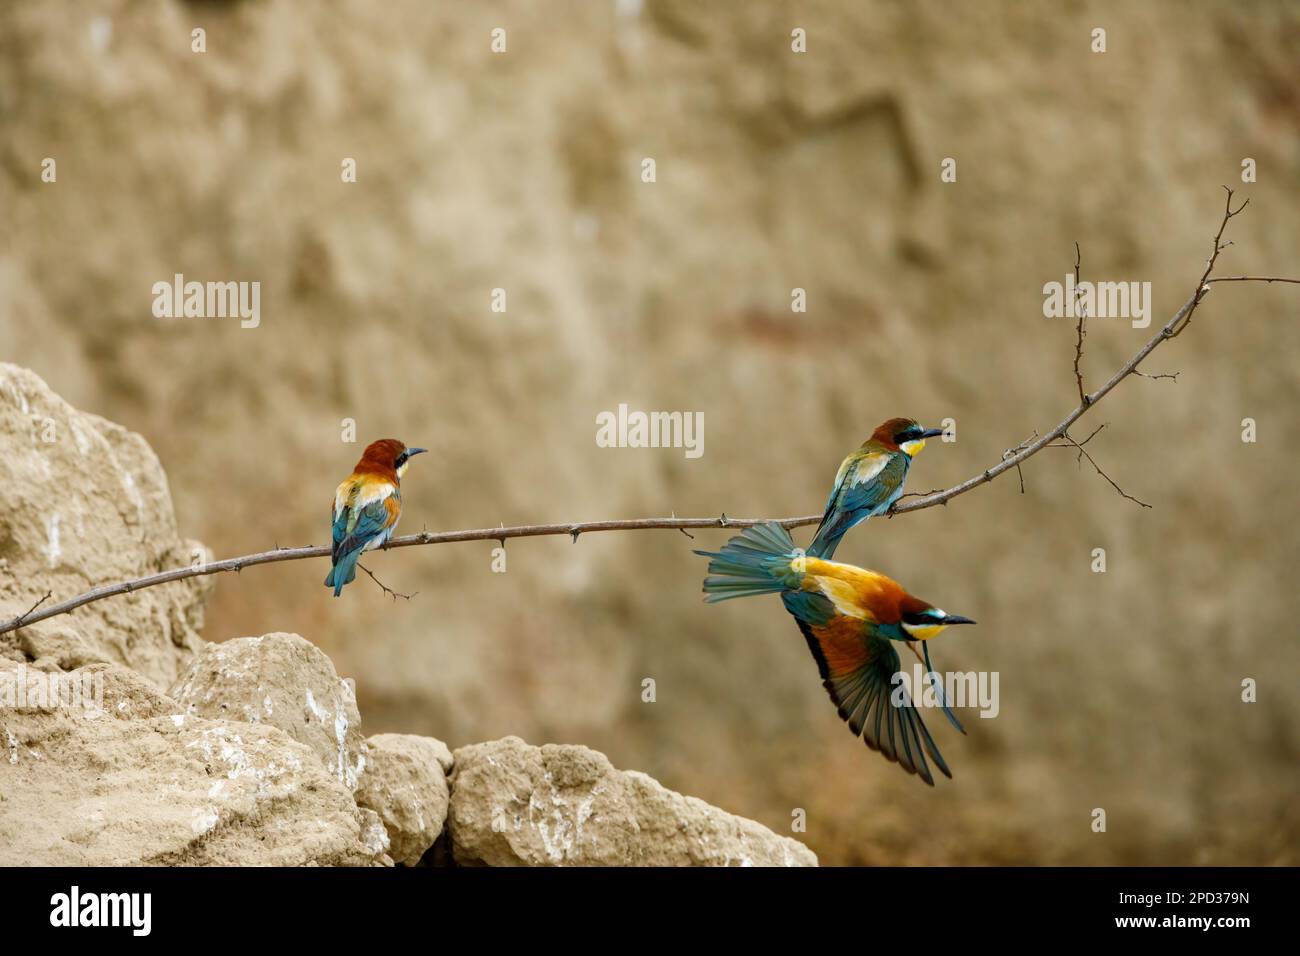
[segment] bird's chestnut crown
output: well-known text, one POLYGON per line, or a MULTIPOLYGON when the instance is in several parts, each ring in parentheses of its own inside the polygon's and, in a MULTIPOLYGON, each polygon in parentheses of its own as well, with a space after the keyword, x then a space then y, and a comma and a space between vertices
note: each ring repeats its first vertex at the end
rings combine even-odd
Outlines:
POLYGON ((357 471, 374 471, 382 474, 390 468, 400 478, 404 473, 411 457, 426 452, 425 448, 409 448, 397 439, 383 439, 372 443, 367 447, 357 467, 357 471))
POLYGON ((925 447, 925 439, 942 435, 943 428, 924 428, 914 420, 906 418, 895 418, 882 423, 873 434, 873 438, 889 447, 896 448, 911 456, 918 454, 925 447))

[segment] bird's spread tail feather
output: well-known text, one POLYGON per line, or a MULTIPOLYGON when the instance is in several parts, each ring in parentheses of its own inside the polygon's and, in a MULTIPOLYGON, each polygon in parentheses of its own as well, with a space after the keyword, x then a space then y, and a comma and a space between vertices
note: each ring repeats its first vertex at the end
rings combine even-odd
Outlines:
POLYGON ((711 559, 703 587, 706 603, 713 603, 734 598, 778 592, 798 587, 803 573, 797 562, 802 558, 787 530, 778 523, 769 522, 751 527, 729 540, 720 552, 694 551, 698 554, 711 559))
POLYGON ((339 597, 344 586, 355 581, 355 568, 361 552, 358 550, 347 554, 340 556, 337 562, 331 569, 324 582, 325 587, 334 587, 333 596, 339 597))

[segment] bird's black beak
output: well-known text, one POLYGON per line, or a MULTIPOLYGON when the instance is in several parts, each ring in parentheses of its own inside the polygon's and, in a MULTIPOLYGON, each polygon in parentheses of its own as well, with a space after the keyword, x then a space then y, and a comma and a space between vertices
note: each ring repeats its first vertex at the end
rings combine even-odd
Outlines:
POLYGON ((948 614, 943 619, 942 623, 946 626, 961 624, 976 624, 974 620, 960 615, 948 614))
POLYGON ((408 448, 406 451, 408 458, 428 451, 428 449, 422 448, 408 448))
POLYGON ((942 428, 931 428, 923 431, 921 435, 922 438, 929 438, 941 436, 944 434, 945 430, 942 428))

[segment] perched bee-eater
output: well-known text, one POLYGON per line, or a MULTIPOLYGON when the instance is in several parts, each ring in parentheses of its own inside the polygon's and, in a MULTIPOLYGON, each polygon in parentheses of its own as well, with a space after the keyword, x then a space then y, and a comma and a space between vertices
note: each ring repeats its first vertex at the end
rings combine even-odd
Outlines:
POLYGON ((349 477, 338 486, 332 506, 332 568, 324 582, 325 586, 334 588, 334 596, 338 598, 344 586, 354 580, 356 565, 363 551, 379 547, 390 539, 400 518, 401 508, 400 481, 412 457, 426 451, 422 448, 407 448, 400 440, 384 439, 369 444, 349 477))
MULTIPOLYGON (((795 619, 817 663, 825 687, 840 716, 867 745, 933 786, 926 752, 945 776, 952 776, 907 689, 895 676, 900 673, 900 658, 892 642, 920 643, 925 650, 926 674, 932 673, 927 642, 951 625, 976 623, 968 618, 948 613, 908 593, 892 579, 871 570, 802 555, 783 526, 772 522, 750 528, 730 540, 720 552, 695 551, 710 560, 704 586, 707 603, 766 593, 780 593, 787 610, 795 619)), ((936 685, 937 700, 951 723, 965 733, 936 685)))
POLYGON ((850 529, 870 517, 884 513, 901 497, 911 460, 925 447, 925 439, 944 434, 941 428, 925 429, 910 418, 893 418, 878 426, 868 440, 856 451, 846 457, 840 467, 820 525, 808 549, 808 555, 831 560, 840 540, 850 529))

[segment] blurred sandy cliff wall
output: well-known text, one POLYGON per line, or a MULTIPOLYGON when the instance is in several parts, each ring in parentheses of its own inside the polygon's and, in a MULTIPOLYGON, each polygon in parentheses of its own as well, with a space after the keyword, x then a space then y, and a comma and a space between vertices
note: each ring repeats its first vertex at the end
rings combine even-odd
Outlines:
MULTIPOLYGON (((33 370, 70 403, 145 435, 164 467, 177 515, 167 539, 199 539, 219 558, 326 540, 330 497, 369 439, 391 437, 432 449, 406 473, 402 531, 670 515, 790 516, 820 511, 839 460, 887 416, 957 421, 956 443, 932 442, 912 470, 911 491, 943 487, 975 474, 1074 407, 1072 322, 1043 318, 1043 283, 1065 279, 1079 241, 1085 279, 1151 282, 1156 326, 1193 291, 1230 184, 1252 203, 1232 225, 1221 274, 1300 272, 1300 9, 1293 4, 590 3, 89 2, 0 5, 0 358, 33 370), (260 323, 155 318, 151 287, 180 273, 189 279, 260 282, 260 323), (703 413, 705 450, 599 448, 595 416, 619 407, 703 413), (57 182, 41 182, 43 158, 57 159, 57 182), (1091 52, 1093 28, 1106 29, 1107 52, 1091 52), (793 28, 806 30, 807 53, 791 51, 793 28), (794 288, 806 290, 807 312, 790 311, 794 288), (193 28, 205 29, 206 53, 191 52, 193 28), (506 53, 490 50, 495 27, 506 29, 506 53), (943 159, 956 159, 956 182, 941 182, 943 159), (1241 182, 1243 158, 1256 161, 1257 181, 1241 182)), ((935 641, 939 667, 999 672, 999 716, 963 712, 968 737, 929 720, 956 778, 929 789, 871 753, 835 717, 801 637, 775 598, 704 607, 697 547, 722 544, 724 532, 596 534, 509 542, 504 574, 492 571, 492 542, 404 549, 365 562, 411 601, 393 601, 363 576, 337 601, 321 586, 325 562, 292 562, 221 576, 208 600, 201 636, 212 642, 282 630, 308 636, 356 683, 367 730, 430 734, 455 746, 515 734, 533 743, 576 742, 787 835, 797 809, 806 813, 804 840, 824 863, 1299 863, 1296 532, 1300 301, 1293 288, 1220 284, 1185 333, 1144 368, 1179 378, 1127 381, 1085 422, 1108 425, 1089 447, 1108 474, 1152 509, 1125 500, 1069 451, 1047 450, 1013 474, 950 504, 856 529, 837 557, 886 572, 926 599, 980 621, 935 641), (1242 679, 1258 680, 1258 702, 1241 703, 1242 679), (1258 441, 1240 441, 1245 417, 1257 421, 1258 441), (1106 808, 1107 832, 1092 832, 1093 809, 1106 808)), ((1096 321, 1086 337, 1085 374, 1098 385, 1151 334, 1122 320, 1096 321)))

